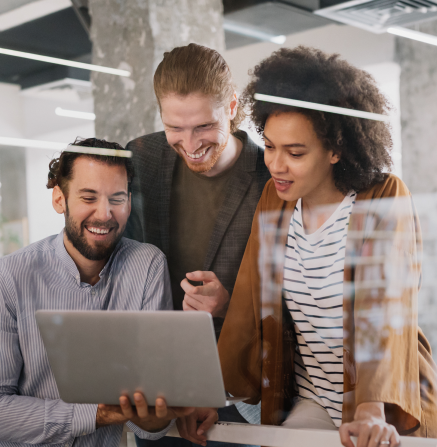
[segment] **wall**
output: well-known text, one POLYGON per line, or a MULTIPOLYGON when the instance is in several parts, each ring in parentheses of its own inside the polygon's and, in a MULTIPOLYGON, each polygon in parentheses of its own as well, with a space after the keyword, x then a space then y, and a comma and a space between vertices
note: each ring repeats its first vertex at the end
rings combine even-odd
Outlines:
MULTIPOLYGON (((94 122, 79 119, 56 116, 54 112, 57 106, 67 109, 90 112, 93 108, 93 102, 90 96, 84 99, 59 92, 57 99, 37 95, 33 96, 22 92, 24 131, 26 138, 48 141, 71 143, 78 137, 95 137, 94 122)), ((64 215, 58 215, 54 210, 51 203, 51 191, 46 188, 49 161, 59 153, 53 150, 26 148, 26 163, 27 193, 29 228, 29 242, 31 243, 58 232, 64 227, 64 215)))
MULTIPOLYGON (((56 116, 55 109, 57 106, 72 110, 93 111, 93 105, 90 87, 88 94, 83 92, 79 95, 68 89, 41 91, 37 89, 21 92, 18 86, 0 83, 0 96, 7 107, 0 108, 0 136, 70 143, 78 136, 87 137, 94 137, 94 122, 56 116)), ((60 231, 63 227, 63 217, 56 214, 51 205, 51 191, 46 189, 48 163, 55 154, 54 150, 0 146, 0 177, 1 186, 0 193, 4 206, 4 216, 9 220, 28 216, 29 226, 29 242, 31 243, 60 231)))

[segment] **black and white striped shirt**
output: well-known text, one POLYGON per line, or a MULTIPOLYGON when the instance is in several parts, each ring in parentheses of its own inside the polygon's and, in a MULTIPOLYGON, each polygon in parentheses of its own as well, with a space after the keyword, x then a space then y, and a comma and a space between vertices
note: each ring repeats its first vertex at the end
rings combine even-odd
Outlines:
POLYGON ((352 208, 357 194, 351 191, 324 224, 314 233, 307 235, 303 228, 301 209, 302 201, 298 201, 290 222, 285 256, 283 293, 286 303, 294 322, 299 350, 295 355, 296 379, 300 396, 313 399, 326 409, 337 427, 341 426, 343 395, 343 283, 346 237, 352 208))
MULTIPOLYGON (((93 286, 81 282, 79 272, 74 262, 65 249, 62 232, 0 259, 0 447, 36 446, 91 447, 119 447, 123 427, 116 425, 95 429, 97 405, 77 404, 67 404, 61 400, 35 320, 35 311, 39 309, 86 310, 168 310, 173 309, 168 271, 165 257, 159 249, 153 246, 122 238, 101 273, 99 282, 93 286)), ((157 433, 148 433, 129 423, 131 429, 142 438, 154 440, 164 436, 168 430, 157 433)))

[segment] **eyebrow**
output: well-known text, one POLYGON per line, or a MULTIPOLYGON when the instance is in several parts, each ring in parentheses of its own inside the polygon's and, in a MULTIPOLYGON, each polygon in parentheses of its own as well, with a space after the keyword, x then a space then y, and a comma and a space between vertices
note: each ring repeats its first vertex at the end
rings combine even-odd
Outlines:
MULTIPOLYGON (((202 126, 215 124, 219 121, 217 120, 213 121, 212 121, 199 124, 193 127, 200 127, 202 126)), ((177 126, 163 122, 164 126, 172 128, 181 128, 181 126, 177 126)))
MULTIPOLYGON (((281 146, 286 147, 306 147, 306 145, 301 143, 291 143, 289 144, 284 144, 281 146)), ((263 137, 270 142, 272 141, 267 137, 265 133, 263 133, 263 137)))
MULTIPOLYGON (((99 193, 95 190, 87 188, 83 188, 79 190, 79 193, 84 193, 97 194, 99 193)), ((120 191, 111 195, 111 197, 116 196, 128 196, 128 193, 124 191, 120 191)))

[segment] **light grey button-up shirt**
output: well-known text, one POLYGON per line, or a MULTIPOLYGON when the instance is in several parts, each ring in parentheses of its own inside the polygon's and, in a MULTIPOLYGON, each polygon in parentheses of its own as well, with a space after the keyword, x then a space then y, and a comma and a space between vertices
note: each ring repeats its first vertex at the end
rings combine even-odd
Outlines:
MULTIPOLYGON (((60 400, 57 387, 35 319, 35 311, 40 309, 65 310, 172 310, 172 301, 168 271, 165 256, 158 248, 124 238, 120 241, 100 275, 100 281, 94 286, 81 282, 79 272, 74 262, 65 249, 62 232, 0 259, 0 447, 35 446, 115 447, 119 445, 123 426, 111 426, 95 429, 97 405, 79 404, 68 404, 60 400)), ((154 440, 164 436, 170 427, 158 433, 148 433, 128 422, 133 431, 142 438, 154 440)))

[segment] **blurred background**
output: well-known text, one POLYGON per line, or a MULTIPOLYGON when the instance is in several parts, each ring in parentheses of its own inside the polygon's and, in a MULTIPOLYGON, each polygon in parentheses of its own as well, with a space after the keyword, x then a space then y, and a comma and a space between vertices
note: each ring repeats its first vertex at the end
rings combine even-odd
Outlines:
MULTIPOLYGON (((436 313, 434 275, 436 265, 435 244, 437 229, 437 155, 434 147, 437 137, 437 0, 277 0, 0 0, 0 257, 63 229, 64 217, 56 214, 51 205, 51 192, 45 188, 49 161, 55 154, 78 136, 106 138, 124 145, 132 138, 162 129, 151 82, 153 74, 165 51, 193 42, 212 47, 221 52, 231 68, 238 91, 243 89, 248 80, 248 72, 260 61, 282 46, 310 45, 331 53, 338 53, 349 62, 370 72, 392 103, 393 172, 404 180, 416 199, 425 231, 424 286, 421 291, 420 322, 436 350, 437 336, 433 317, 436 313), (130 72, 130 76, 104 73, 79 67, 81 62, 130 72), (8 50, 19 52, 12 56, 8 50)), ((243 126, 260 145, 261 141, 248 121, 243 126)))

